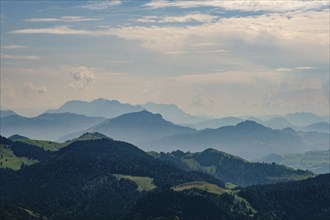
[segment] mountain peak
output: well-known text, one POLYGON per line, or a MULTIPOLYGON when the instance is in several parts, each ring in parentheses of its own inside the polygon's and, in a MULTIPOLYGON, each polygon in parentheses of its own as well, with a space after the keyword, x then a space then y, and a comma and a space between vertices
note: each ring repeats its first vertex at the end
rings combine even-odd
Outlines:
POLYGON ((99 98, 94 100, 93 100, 89 103, 100 104, 106 103, 119 104, 123 104, 119 102, 120 101, 114 100, 110 100, 103 98, 99 98))
POLYGON ((13 115, 17 115, 14 111, 8 110, 0 110, 0 116, 1 118, 6 117, 13 115))
POLYGON ((24 139, 28 139, 30 138, 20 135, 16 134, 11 136, 7 139, 10 139, 12 141, 16 141, 24 139))
POLYGON ((97 132, 87 132, 85 133, 79 137, 78 136, 78 140, 93 140, 107 138, 110 138, 105 135, 101 133, 97 132))
POLYGON ((150 125, 150 123, 162 123, 164 120, 164 122, 167 121, 163 119, 162 115, 153 113, 146 110, 141 110, 143 111, 129 113, 116 117, 118 118, 111 119, 112 122, 116 122, 129 123, 133 122, 136 123, 140 123, 140 125, 142 125, 146 123, 150 125))
POLYGON ((237 127, 251 129, 264 129, 267 127, 263 126, 263 125, 251 120, 248 120, 241 122, 236 125, 237 127))

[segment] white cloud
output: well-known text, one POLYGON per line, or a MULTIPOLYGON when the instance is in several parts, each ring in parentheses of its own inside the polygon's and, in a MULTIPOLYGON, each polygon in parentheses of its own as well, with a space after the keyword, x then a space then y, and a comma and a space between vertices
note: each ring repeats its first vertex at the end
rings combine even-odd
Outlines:
POLYGON ((315 67, 307 66, 302 66, 300 67, 296 67, 297 70, 308 70, 315 69, 315 67))
POLYGON ((63 26, 59 26, 48 28, 41 28, 21 29, 13 31, 12 31, 9 33, 22 34, 45 34, 64 35, 83 35, 98 36, 102 35, 102 33, 98 31, 80 30, 76 30, 67 25, 63 26))
POLYGON ((297 44, 297 49, 301 50, 308 47, 322 47, 325 52, 329 44, 329 37, 328 33, 329 29, 329 10, 319 11, 299 12, 284 14, 273 14, 243 17, 223 18, 216 22, 198 25, 180 27, 172 26, 124 26, 115 28, 92 30, 78 29, 74 29, 69 26, 60 26, 48 28, 20 29, 10 33, 23 34, 45 34, 68 35, 105 36, 116 36, 123 39, 138 41, 143 48, 164 53, 171 51, 185 51, 194 45, 206 42, 228 47, 237 46, 237 42, 243 44, 263 46, 274 45, 277 47, 292 47, 297 44))
POLYGON ((231 71, 226 72, 209 73, 201 74, 190 74, 174 77, 177 81, 183 84, 194 84, 199 85, 206 84, 204 85, 221 84, 237 84, 246 85, 257 84, 261 81, 266 82, 278 82, 282 79, 282 75, 278 73, 269 72, 261 71, 263 72, 252 71, 254 72, 231 71))
POLYGON ((147 95, 150 94, 154 93, 154 91, 150 89, 144 89, 143 88, 142 93, 147 95))
POLYGON ((268 108, 283 108, 287 110, 291 109, 295 111, 299 110, 310 111, 317 111, 317 109, 324 109, 328 108, 329 101, 326 93, 324 93, 325 88, 321 78, 317 78, 312 76, 303 78, 297 75, 287 78, 280 83, 271 87, 265 95, 263 102, 263 107, 268 108))
POLYGON ((206 54, 223 53, 228 52, 228 50, 221 49, 217 49, 209 50, 199 49, 201 50, 191 50, 187 51, 181 50, 182 51, 177 50, 171 51, 164 51, 163 53, 167 55, 175 55, 192 54, 206 54))
POLYGON ((102 20, 104 19, 97 18, 93 18, 78 16, 61 16, 63 17, 55 18, 36 18, 26 19, 23 21, 30 22, 75 22, 92 21, 97 21, 102 20))
POLYGON ((7 59, 22 60, 39 60, 42 59, 38 56, 30 55, 18 55, 4 54, 0 54, 1 58, 3 59, 7 59))
POLYGON ((25 86, 28 90, 29 88, 29 91, 40 94, 45 93, 47 90, 47 86, 43 85, 41 86, 37 86, 35 85, 31 82, 27 82, 26 84, 25 82, 25 86))
POLYGON ((287 1, 279 0, 266 1, 260 0, 221 0, 223 1, 215 0, 193 1, 189 0, 185 1, 179 0, 172 1, 162 0, 154 0, 149 3, 145 4, 145 6, 153 9, 169 7, 187 8, 202 7, 215 7, 222 8, 226 10, 252 11, 258 11, 281 12, 298 11, 317 10, 321 9, 328 8, 330 4, 329 1, 323 0, 312 0, 308 1, 302 0, 287 1))
POLYGON ((3 49, 19 49, 30 48, 28 46, 20 45, 4 45, 0 47, 3 49))
MULTIPOLYGON (((2 79, 1 78, 0 84, 1 98, 7 99, 10 100, 15 100, 16 96, 16 94, 13 83, 8 79, 6 78, 2 79)), ((1 103, 2 106, 5 103, 1 103)))
POLYGON ((293 70, 290 68, 286 68, 282 67, 281 68, 277 68, 274 70, 278 71, 283 72, 289 72, 293 70))
POLYGON ((143 23, 180 23, 193 22, 208 23, 213 21, 218 18, 217 16, 213 16, 208 14, 194 13, 190 14, 189 14, 181 16, 144 16, 144 17, 133 20, 132 18, 132 21, 135 21, 143 23))
POLYGON ((89 1, 89 3, 85 5, 81 6, 81 8, 83 8, 93 10, 100 10, 107 9, 111 7, 116 6, 121 4, 121 1, 119 0, 99 0, 97 1, 89 1))
POLYGON ((191 104, 193 106, 197 107, 210 106, 214 105, 215 101, 215 99, 205 94, 205 92, 201 90, 202 91, 198 91, 193 94, 193 98, 191 104))
POLYGON ((75 81, 68 86, 72 87, 83 88, 88 86, 94 81, 95 77, 93 72, 92 69, 88 68, 84 66, 79 66, 81 67, 72 68, 70 75, 74 80, 75 81))
POLYGON ((315 47, 322 47, 324 51, 329 45, 328 31, 329 27, 328 10, 318 12, 292 13, 285 15, 277 14, 233 18, 223 18, 217 22, 195 26, 174 27, 172 26, 161 27, 155 26, 148 27, 140 26, 130 26, 110 29, 109 33, 128 40, 136 40, 141 42, 141 46, 147 49, 161 52, 176 51, 185 51, 195 45, 204 42, 212 43, 227 47, 233 47, 237 46, 237 41, 241 44, 264 46, 273 45, 277 47, 284 47, 289 48, 297 45, 297 49, 302 50, 301 45, 315 47))

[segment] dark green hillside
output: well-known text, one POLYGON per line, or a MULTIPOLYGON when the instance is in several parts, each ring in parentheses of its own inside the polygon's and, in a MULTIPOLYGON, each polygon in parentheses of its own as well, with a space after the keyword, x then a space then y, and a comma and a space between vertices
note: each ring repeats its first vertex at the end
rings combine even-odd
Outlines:
POLYGON ((2 200, 8 200, 16 202, 29 209, 53 219, 117 219, 132 207, 135 203, 145 192, 141 191, 138 184, 144 185, 137 181, 153 179, 153 184, 162 188, 172 187, 186 182, 197 181, 204 181, 224 187, 222 182, 206 174, 195 172, 186 172, 152 157, 136 147, 130 144, 109 139, 101 139, 97 140, 78 141, 58 151, 49 159, 29 167, 25 167, 17 172, 2 172, 1 188, 5 189, 1 195, 2 200))
POLYGON ((169 220, 179 219, 188 220, 242 220, 255 219, 254 217, 250 217, 253 213, 253 211, 249 209, 247 204, 242 201, 237 201, 233 195, 228 194, 218 195, 199 190, 187 190, 180 192, 169 190, 159 191, 150 193, 138 201, 138 202, 130 214, 124 219, 127 220, 148 220, 146 219, 169 220))
POLYGON ((272 220, 328 220, 330 215, 330 174, 328 174, 304 180, 278 184, 254 186, 243 189, 237 192, 228 190, 222 194, 210 193, 204 190, 190 189, 179 191, 165 190, 152 192, 140 199, 125 220, 159 219, 163 220, 167 219, 204 220, 213 220, 224 219, 233 220, 237 219, 272 220))
POLYGON ((304 219, 313 220, 327 220, 330 216, 330 174, 324 174, 316 177, 300 181, 298 181, 273 185, 255 186, 244 189, 238 194, 243 197, 266 219, 272 220, 273 219, 298 220, 304 219))
POLYGON ((208 149, 198 153, 185 153, 181 151, 177 151, 170 153, 160 153, 157 157, 163 161, 167 161, 185 170, 196 170, 208 173, 226 182, 233 183, 240 186, 246 186, 260 184, 265 184, 283 182, 287 181, 304 179, 313 176, 314 174, 308 171, 299 170, 295 170, 282 165, 262 163, 253 163, 232 155, 212 149, 208 149))
POLYGON ((0 202, 0 219, 5 220, 47 220, 46 218, 42 218, 39 214, 33 212, 33 211, 25 209, 16 205, 4 202, 0 202))

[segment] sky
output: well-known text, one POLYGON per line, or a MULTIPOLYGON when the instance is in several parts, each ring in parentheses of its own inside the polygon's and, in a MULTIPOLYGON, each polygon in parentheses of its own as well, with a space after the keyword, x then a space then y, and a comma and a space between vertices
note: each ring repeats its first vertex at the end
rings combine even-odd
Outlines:
POLYGON ((99 98, 115 99, 125 103, 140 104, 150 101, 158 103, 173 103, 186 112, 196 115, 206 115, 212 117, 250 115, 250 116, 279 115, 294 112, 311 112, 321 115, 329 115, 329 1, 301 0, 297 1, 233 0, 222 1, 214 0, 180 1, 159 0, 67 1, 35 1, 1 0, 1 96, 0 105, 1 109, 10 109, 27 116, 37 115, 48 109, 56 108, 70 100, 84 100, 88 101, 99 98))

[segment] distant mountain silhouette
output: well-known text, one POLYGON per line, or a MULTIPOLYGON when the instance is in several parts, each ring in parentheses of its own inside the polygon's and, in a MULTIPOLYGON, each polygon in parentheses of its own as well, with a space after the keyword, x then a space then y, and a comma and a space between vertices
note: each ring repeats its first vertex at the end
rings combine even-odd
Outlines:
POLYGON ((207 120, 197 124, 192 125, 190 126, 199 130, 200 130, 204 129, 209 128, 213 129, 225 126, 230 126, 235 125, 243 121, 244 120, 236 117, 223 117, 225 118, 207 120))
POLYGON ((67 112, 89 116, 111 118, 119 116, 128 113, 133 112, 137 112, 143 110, 143 107, 136 105, 121 103, 116 100, 109 100, 100 98, 89 102, 77 100, 68 101, 59 108, 54 110, 46 111, 49 113, 60 113, 67 112))
MULTIPOLYGON (((284 116, 285 119, 293 125, 296 126, 307 126, 314 123, 321 122, 328 122, 330 121, 326 121, 326 119, 320 116, 318 116, 312 113, 306 112, 298 112, 296 113, 291 113, 284 116)), ((327 120, 329 120, 328 118, 327 120)))
POLYGON ((68 101, 59 108, 52 110, 48 110, 47 113, 59 113, 68 112, 78 114, 82 114, 88 116, 98 116, 108 118, 112 118, 120 116, 120 115, 134 112, 138 112, 144 110, 155 113, 160 113, 165 119, 178 124, 188 124, 197 123, 203 121, 207 119, 206 117, 193 116, 184 112, 175 105, 173 104, 159 104, 151 102, 148 102, 143 105, 134 105, 130 104, 122 103, 116 100, 109 100, 100 98, 89 102, 77 100, 68 101))
POLYGON ((55 140, 64 135, 70 133, 76 132, 81 130, 92 126, 105 120, 105 118, 99 117, 91 117, 69 113, 59 113, 55 114, 45 113, 36 117, 30 118, 24 117, 17 115, 12 115, 1 119, 1 135, 6 136, 10 136, 16 134, 26 136, 32 139, 38 139, 55 140))
POLYGON ((206 117, 194 116, 184 112, 175 105, 173 104, 159 104, 151 102, 148 102, 142 106, 148 111, 154 113, 158 113, 162 115, 165 119, 177 124, 189 124, 198 123, 203 121, 207 119, 206 117))
POLYGON ((262 124, 268 127, 275 129, 283 129, 288 127, 292 127, 292 124, 289 122, 283 117, 272 117, 272 118, 268 120, 263 123, 262 124))
POLYGON ((194 129, 186 127, 176 125, 162 118, 161 114, 154 114, 150 112, 144 110, 139 112, 125 114, 115 118, 104 121, 99 124, 92 127, 87 131, 94 132, 99 132, 108 136, 115 139, 120 140, 126 141, 138 145, 142 143, 162 138, 173 135, 182 134, 189 134, 197 132, 194 129))
POLYGON ((306 169, 310 170, 315 173, 319 174, 326 173, 330 173, 330 163, 329 159, 330 155, 330 151, 329 150, 326 150, 322 151, 310 151, 305 153, 297 154, 290 154, 284 155, 274 154, 270 154, 266 156, 259 159, 257 160, 261 162, 266 162, 270 163, 274 162, 278 164, 282 164, 288 166, 298 169, 306 169))
POLYGON ((14 111, 8 110, 0 110, 0 118, 8 117, 9 116, 13 115, 17 115, 14 111))
POLYGON ((144 147, 150 150, 170 152, 179 149, 185 151, 200 151, 206 148, 214 148, 248 159, 256 159, 271 153, 290 153, 305 152, 312 149, 327 149, 329 145, 328 135, 319 133, 299 133, 290 128, 279 130, 271 129, 253 121, 245 121, 233 126, 227 126, 216 129, 207 129, 191 134, 176 135, 151 142, 145 144, 144 147))
POLYGON ((296 127, 296 130, 307 131, 322 132, 326 133, 330 133, 330 124, 327 122, 317 122, 319 123, 314 123, 304 127, 296 127))

